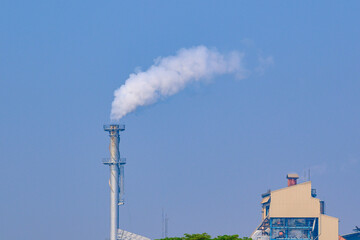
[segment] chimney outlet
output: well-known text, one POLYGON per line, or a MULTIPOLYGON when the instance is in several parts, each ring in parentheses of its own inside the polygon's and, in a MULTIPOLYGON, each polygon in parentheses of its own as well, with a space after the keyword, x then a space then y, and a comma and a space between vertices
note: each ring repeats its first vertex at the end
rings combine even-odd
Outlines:
POLYGON ((300 177, 296 174, 289 174, 287 175, 288 183, 288 187, 292 186, 297 184, 297 179, 300 177))

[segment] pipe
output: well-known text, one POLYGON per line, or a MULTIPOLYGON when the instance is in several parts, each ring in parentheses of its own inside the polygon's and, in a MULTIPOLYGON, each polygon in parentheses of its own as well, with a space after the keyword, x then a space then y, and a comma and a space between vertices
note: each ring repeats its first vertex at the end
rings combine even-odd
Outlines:
POLYGON ((124 168, 123 163, 122 163, 119 168, 120 172, 120 176, 118 177, 120 178, 119 185, 119 205, 125 204, 124 203, 123 197, 124 193, 124 168))
MULTIPOLYGON (((113 125, 108 126, 104 126, 104 130, 109 132, 110 140, 110 144, 109 148, 110 152, 110 160, 103 162, 110 166, 110 178, 109 182, 110 188, 110 240, 117 240, 117 234, 119 226, 119 200, 120 190, 119 186, 120 158, 120 153, 119 149, 120 137, 119 132, 125 130, 125 126, 113 125)), ((122 167, 122 174, 123 172, 123 165, 122 167)))

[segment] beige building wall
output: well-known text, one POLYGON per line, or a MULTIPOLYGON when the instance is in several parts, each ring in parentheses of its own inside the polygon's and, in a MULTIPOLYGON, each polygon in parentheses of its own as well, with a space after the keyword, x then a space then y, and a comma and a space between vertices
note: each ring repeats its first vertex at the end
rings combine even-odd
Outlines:
POLYGON ((266 211, 266 207, 267 207, 271 204, 269 203, 270 199, 270 196, 266 196, 268 197, 264 197, 261 203, 263 205, 262 212, 262 222, 267 216, 266 211))
POLYGON ((338 218, 325 215, 320 213, 320 200, 311 196, 311 189, 312 191, 311 181, 287 187, 279 190, 271 191, 270 196, 266 195, 262 200, 262 213, 263 221, 265 217, 272 218, 318 218, 318 225, 319 235, 317 240, 339 240, 338 227, 339 222, 338 218), (265 216, 266 208, 269 205, 269 215, 265 216))
POLYGON ((338 218, 333 217, 321 214, 319 223, 320 221, 319 232, 319 240, 338 240, 338 222, 339 222, 338 218))
MULTIPOLYGON (((299 184, 281 189, 273 191, 271 193, 270 211, 269 214, 271 218, 282 217, 300 218, 305 217, 320 217, 320 200, 312 197, 311 194, 311 181, 299 184)), ((325 240, 330 240, 329 238, 325 240)))

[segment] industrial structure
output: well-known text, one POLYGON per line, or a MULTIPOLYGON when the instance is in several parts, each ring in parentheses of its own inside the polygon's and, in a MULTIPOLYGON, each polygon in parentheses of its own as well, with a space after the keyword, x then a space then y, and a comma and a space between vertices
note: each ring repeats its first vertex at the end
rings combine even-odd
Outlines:
POLYGON ((120 229, 118 231, 118 239, 125 240, 151 240, 151 239, 137 234, 133 233, 120 229))
POLYGON ((360 228, 356 226, 354 230, 354 233, 347 234, 342 236, 340 239, 341 240, 360 240, 360 228))
POLYGON ((110 144, 109 148, 110 154, 110 158, 104 158, 102 164, 109 165, 110 169, 110 177, 109 181, 110 191, 110 240, 150 240, 149 238, 133 233, 123 230, 119 228, 119 206, 124 204, 124 198, 123 200, 124 190, 124 166, 126 163, 126 159, 120 157, 119 142, 120 144, 120 132, 126 130, 124 125, 113 124, 111 125, 104 125, 104 131, 109 132, 110 140, 110 144))
MULTIPOLYGON (((325 203, 316 198, 316 190, 312 188, 310 181, 299 184, 297 184, 298 174, 287 174, 288 187, 262 194, 262 222, 250 237, 254 240, 273 240, 277 239, 290 240, 298 239, 301 240, 354 240, 359 238, 359 233, 352 234, 341 237, 338 234, 338 218, 325 215, 325 203)), ((110 177, 109 181, 110 191, 110 240, 149 240, 151 239, 119 229, 119 206, 124 204, 124 167, 126 160, 120 157, 119 145, 120 141, 120 132, 126 130, 124 125, 113 124, 104 126, 104 130, 109 132, 110 140, 110 158, 103 159, 103 164, 109 165, 110 171, 110 177)), ((167 216, 163 214, 163 237, 167 237, 167 216)))
POLYGON ((126 162, 125 158, 120 158, 119 144, 120 142, 120 131, 125 131, 125 125, 120 125, 115 124, 113 125, 105 125, 104 128, 105 131, 109 132, 110 140, 110 144, 109 148, 110 152, 110 158, 103 159, 103 164, 109 165, 110 169, 110 177, 109 181, 110 191, 110 240, 117 240, 119 228, 119 206, 124 204, 123 196, 124 192, 124 166, 126 162))
POLYGON ((299 184, 297 184, 298 174, 287 174, 288 183, 288 187, 273 191, 269 191, 262 195, 262 222, 250 237, 254 240, 272 240, 279 239, 288 240, 292 239, 311 240, 339 240, 338 229, 338 218, 325 215, 325 203, 316 198, 316 190, 312 188, 310 181, 299 184))

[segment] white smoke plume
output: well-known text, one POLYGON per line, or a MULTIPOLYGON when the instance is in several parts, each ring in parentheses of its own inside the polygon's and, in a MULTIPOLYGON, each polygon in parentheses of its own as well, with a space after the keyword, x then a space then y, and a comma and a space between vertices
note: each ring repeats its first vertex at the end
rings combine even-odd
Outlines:
POLYGON ((239 78, 243 78, 244 73, 242 61, 243 54, 235 52, 225 55, 204 46, 199 46, 187 49, 180 49, 175 56, 170 56, 156 59, 154 64, 146 71, 131 74, 122 86, 114 92, 114 99, 112 103, 111 116, 111 120, 119 120, 127 114, 135 110, 137 107, 151 104, 155 102, 160 98, 170 96, 180 91, 189 83, 206 79, 210 79, 216 75, 234 73, 239 78))

